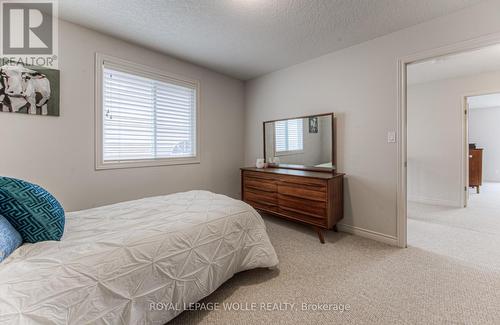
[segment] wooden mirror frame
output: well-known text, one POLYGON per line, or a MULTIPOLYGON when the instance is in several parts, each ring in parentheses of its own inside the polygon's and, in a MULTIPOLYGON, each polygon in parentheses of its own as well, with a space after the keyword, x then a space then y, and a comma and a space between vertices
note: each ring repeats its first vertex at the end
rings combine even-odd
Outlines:
POLYGON ((265 121, 263 123, 263 144, 264 158, 267 163, 266 150, 266 136, 265 138, 266 130, 266 123, 271 123, 275 122, 288 120, 293 119, 303 119, 307 118, 316 117, 331 116, 332 126, 332 153, 331 151, 332 159, 332 164, 335 168, 309 166, 294 164, 279 164, 268 167, 273 168, 279 168, 300 170, 322 172, 328 172, 335 173, 337 168, 336 161, 336 150, 335 141, 336 137, 335 132, 336 132, 335 123, 335 113, 323 113, 321 114, 317 114, 302 116, 280 119, 265 121))

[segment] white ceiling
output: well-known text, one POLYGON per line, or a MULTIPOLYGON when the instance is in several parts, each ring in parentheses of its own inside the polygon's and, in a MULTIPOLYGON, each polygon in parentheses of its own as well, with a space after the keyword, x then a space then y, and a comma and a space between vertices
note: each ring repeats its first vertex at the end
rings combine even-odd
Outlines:
POLYGON ((469 108, 473 109, 490 108, 499 108, 500 106, 500 95, 499 93, 495 93, 493 94, 484 95, 478 96, 468 97, 469 108))
POLYGON ((461 77, 487 72, 500 71, 500 45, 496 45, 477 50, 454 55, 450 55, 418 63, 412 64, 408 66, 408 84, 416 84, 439 80, 461 77))
POLYGON ((441 16, 477 3, 482 0, 85 0, 59 0, 61 18, 198 64, 240 79, 245 80, 301 62, 441 16))

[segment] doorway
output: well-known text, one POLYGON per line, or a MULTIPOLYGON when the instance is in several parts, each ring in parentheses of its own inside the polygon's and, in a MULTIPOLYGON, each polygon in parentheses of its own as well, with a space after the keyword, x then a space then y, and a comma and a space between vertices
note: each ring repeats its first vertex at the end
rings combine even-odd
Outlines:
POLYGON ((465 100, 467 108, 468 126, 468 157, 469 165, 468 172, 469 188, 475 189, 475 191, 467 191, 467 197, 478 197, 482 192, 483 186, 487 193, 490 189, 496 188, 495 184, 500 183, 500 131, 498 127, 500 120, 500 91, 493 93, 488 93, 466 96, 465 100))
POLYGON ((417 61, 406 66, 406 189, 407 244, 476 266, 500 269, 500 191, 500 155, 500 132, 496 134, 500 120, 500 93, 486 90, 500 88, 500 45, 493 45, 478 49, 417 61), (495 177, 498 171, 498 182, 494 182, 495 177), (496 161, 497 147, 499 157, 496 161))

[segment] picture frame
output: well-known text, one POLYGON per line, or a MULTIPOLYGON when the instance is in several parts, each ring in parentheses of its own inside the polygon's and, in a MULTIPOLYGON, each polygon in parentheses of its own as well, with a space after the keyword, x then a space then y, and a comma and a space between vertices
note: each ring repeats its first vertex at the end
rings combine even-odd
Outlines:
POLYGON ((60 116, 60 72, 59 70, 42 67, 19 64, 14 64, 10 62, 0 67, 0 112, 15 113, 33 115, 56 116, 60 116))
POLYGON ((309 133, 314 133, 312 134, 318 133, 318 117, 309 117, 309 133))

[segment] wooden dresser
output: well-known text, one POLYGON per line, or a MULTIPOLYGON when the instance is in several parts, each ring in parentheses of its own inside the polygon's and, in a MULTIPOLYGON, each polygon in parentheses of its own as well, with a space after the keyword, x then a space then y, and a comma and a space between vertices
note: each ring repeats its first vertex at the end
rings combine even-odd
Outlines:
POLYGON ((480 191, 480 186, 482 186, 482 169, 483 153, 483 149, 476 148, 472 149, 469 149, 469 187, 475 187, 478 195, 480 191))
POLYGON ((242 199, 256 209, 276 216, 310 225, 317 231, 320 241, 324 244, 323 230, 332 229, 336 230, 336 223, 343 218, 343 180, 344 174, 327 172, 321 172, 276 168, 241 168, 242 199))

